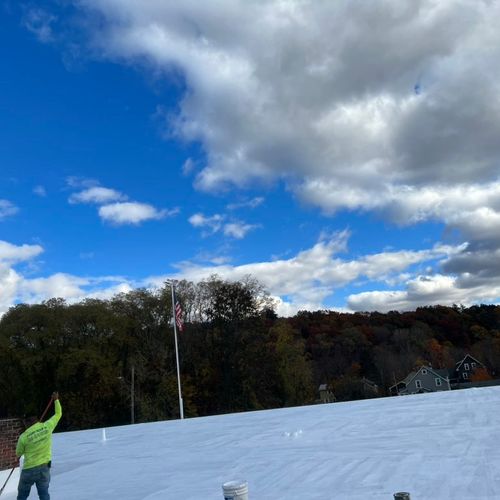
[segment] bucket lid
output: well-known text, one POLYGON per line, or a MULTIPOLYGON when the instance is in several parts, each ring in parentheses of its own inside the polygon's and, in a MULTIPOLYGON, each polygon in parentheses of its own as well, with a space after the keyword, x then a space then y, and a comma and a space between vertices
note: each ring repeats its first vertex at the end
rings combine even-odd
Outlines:
POLYGON ((232 491, 241 489, 245 490, 249 487, 247 481, 243 480, 234 480, 224 483, 222 486, 224 491, 227 491, 232 492, 232 491))

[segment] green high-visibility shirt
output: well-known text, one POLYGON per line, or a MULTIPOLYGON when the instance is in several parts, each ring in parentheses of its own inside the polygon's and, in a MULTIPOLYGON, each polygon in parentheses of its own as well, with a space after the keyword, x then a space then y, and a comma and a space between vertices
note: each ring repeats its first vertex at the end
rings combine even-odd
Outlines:
POLYGON ((16 449, 16 453, 18 457, 24 455, 24 462, 23 469, 29 469, 47 463, 51 460, 52 434, 56 426, 62 415, 62 409, 59 400, 55 400, 55 415, 45 422, 38 422, 31 426, 24 432, 19 437, 16 449))

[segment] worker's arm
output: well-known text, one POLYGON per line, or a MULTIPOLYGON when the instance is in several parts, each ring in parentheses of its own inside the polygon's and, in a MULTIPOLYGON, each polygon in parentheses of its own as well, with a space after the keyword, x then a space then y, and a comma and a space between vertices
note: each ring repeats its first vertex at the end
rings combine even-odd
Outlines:
POLYGON ((52 432, 54 430, 62 415, 62 410, 61 405, 59 399, 59 394, 56 392, 54 392, 53 395, 54 404, 55 408, 55 413, 50 419, 45 422, 45 426, 52 432))
POLYGON ((21 435, 18 440, 16 448, 16 456, 18 457, 20 457, 25 454, 24 453, 25 448, 24 437, 25 436, 21 435))

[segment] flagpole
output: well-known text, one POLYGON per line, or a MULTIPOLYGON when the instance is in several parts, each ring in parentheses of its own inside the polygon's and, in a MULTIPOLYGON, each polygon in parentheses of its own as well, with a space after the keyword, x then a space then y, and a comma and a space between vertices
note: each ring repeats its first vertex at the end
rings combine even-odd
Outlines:
POLYGON ((175 300, 174 285, 175 287, 173 280, 170 283, 171 288, 172 302, 172 308, 173 322, 175 343, 176 361, 177 374, 178 392, 179 403, 180 413, 180 418, 182 419, 184 418, 183 403, 182 397, 180 376, 179 361, 178 349, 177 330, 176 318, 175 307, 175 300))

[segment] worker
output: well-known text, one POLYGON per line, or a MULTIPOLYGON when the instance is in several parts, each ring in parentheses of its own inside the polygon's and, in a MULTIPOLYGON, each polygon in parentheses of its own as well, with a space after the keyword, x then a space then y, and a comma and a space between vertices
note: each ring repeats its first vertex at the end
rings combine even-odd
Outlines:
POLYGON ((54 402, 55 414, 45 422, 40 421, 35 417, 28 420, 26 429, 19 437, 16 449, 16 454, 19 458, 24 455, 24 459, 18 487, 18 493, 17 500, 27 500, 29 496, 32 485, 36 484, 38 495, 40 500, 50 500, 49 490, 52 446, 52 434, 62 415, 62 411, 58 392, 52 393, 52 401, 54 402))

